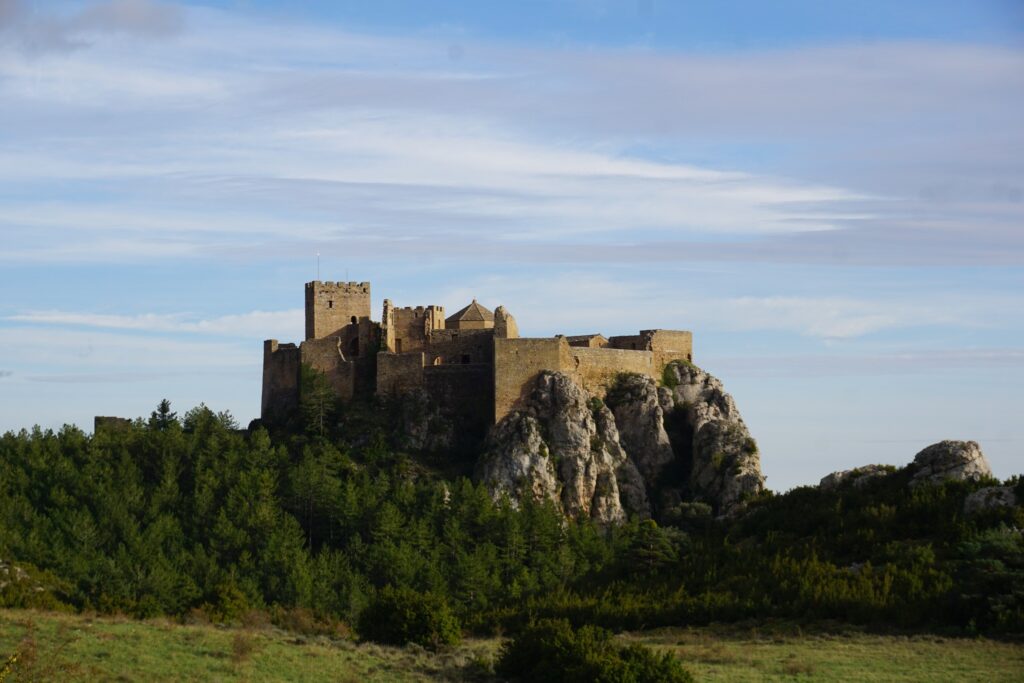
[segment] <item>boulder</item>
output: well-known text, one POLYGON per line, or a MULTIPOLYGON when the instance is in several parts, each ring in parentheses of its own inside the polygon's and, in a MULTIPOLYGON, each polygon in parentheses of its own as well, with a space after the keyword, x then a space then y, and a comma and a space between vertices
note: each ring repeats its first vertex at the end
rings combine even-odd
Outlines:
POLYGON ((476 477, 485 484, 494 496, 508 495, 514 503, 528 495, 536 499, 552 499, 568 517, 589 517, 603 524, 622 522, 631 514, 649 515, 649 509, 642 477, 621 446, 614 416, 603 402, 595 399, 566 375, 556 372, 541 372, 520 409, 509 414, 493 428, 476 469, 476 477))
POLYGON ((819 484, 820 490, 829 491, 837 489, 846 482, 851 482, 854 487, 861 487, 873 479, 886 476, 896 470, 893 466, 878 464, 872 464, 847 470, 834 472, 821 479, 819 484))
POLYGON ((1018 504, 1017 496, 1013 488, 1006 486, 995 486, 979 489, 966 497, 963 508, 965 514, 972 515, 995 509, 1014 506, 1018 504))
POLYGON ((945 480, 976 480, 992 476, 991 469, 978 444, 973 441, 955 441, 947 440, 929 446, 918 453, 909 467, 912 473, 911 486, 939 483, 945 480))

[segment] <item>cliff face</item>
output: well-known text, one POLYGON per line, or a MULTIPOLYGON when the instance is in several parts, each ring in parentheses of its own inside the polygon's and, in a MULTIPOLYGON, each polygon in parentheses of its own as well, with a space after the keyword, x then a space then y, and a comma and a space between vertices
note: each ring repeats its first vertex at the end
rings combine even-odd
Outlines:
POLYGON ((619 522, 632 515, 663 517, 681 503, 695 501, 709 503, 720 515, 737 511, 743 498, 764 488, 757 450, 733 402, 718 380, 691 365, 673 365, 665 372, 669 387, 659 387, 648 377, 625 374, 602 402, 561 373, 541 372, 521 409, 508 415, 493 428, 475 474, 496 496, 506 494, 515 502, 526 496, 555 501, 568 516, 586 516, 603 523, 619 522))

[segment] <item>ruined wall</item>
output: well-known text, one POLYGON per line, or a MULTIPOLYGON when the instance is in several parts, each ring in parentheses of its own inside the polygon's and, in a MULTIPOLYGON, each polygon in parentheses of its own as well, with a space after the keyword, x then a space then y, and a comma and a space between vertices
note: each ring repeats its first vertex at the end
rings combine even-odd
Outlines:
POLYGON ((519 333, 517 323, 515 319, 507 310, 504 306, 499 305, 494 312, 495 321, 494 322, 494 331, 496 336, 506 338, 519 338, 519 333))
POLYGON ((430 366, 452 364, 491 363, 493 359, 493 343, 494 331, 489 329, 445 329, 432 332, 428 340, 426 364, 430 366))
POLYGON ((494 422, 498 421, 517 406, 530 382, 540 370, 553 370, 560 371, 567 368, 572 361, 568 344, 564 337, 546 338, 525 338, 509 339, 494 337, 494 422))
POLYGON ((396 354, 385 352, 377 353, 376 372, 376 395, 396 395, 408 392, 423 386, 424 352, 418 352, 403 354, 396 354))
POLYGON ((603 348, 609 346, 609 341, 602 334, 593 334, 589 335, 581 335, 566 337, 570 346, 574 347, 597 348, 603 348))
POLYGON ((338 335, 344 327, 363 318, 370 319, 370 282, 328 282, 314 281, 305 284, 305 313, 306 331, 305 338, 309 340, 338 335))
POLYGON ((652 377, 656 379, 660 376, 661 366, 657 366, 654 361, 654 354, 650 351, 639 351, 605 348, 571 347, 572 365, 570 372, 576 382, 595 395, 603 396, 621 373, 636 373, 652 377))
POLYGON ((420 351, 426 348, 428 335, 435 329, 443 329, 444 323, 443 308, 437 306, 417 307, 391 308, 388 321, 389 329, 387 336, 389 343, 387 349, 395 353, 404 353, 414 351, 420 351))
POLYGON ((299 383, 301 360, 301 352, 295 344, 281 344, 276 340, 272 339, 264 341, 263 381, 261 407, 261 419, 268 422, 287 416, 298 406, 299 394, 299 383))

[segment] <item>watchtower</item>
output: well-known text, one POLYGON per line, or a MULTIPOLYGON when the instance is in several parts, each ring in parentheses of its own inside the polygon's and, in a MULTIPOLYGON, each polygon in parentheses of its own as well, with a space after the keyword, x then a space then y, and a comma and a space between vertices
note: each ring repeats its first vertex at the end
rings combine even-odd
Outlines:
POLYGON ((369 320, 371 308, 370 301, 370 282, 330 282, 312 281, 305 284, 305 312, 306 340, 317 339, 332 336, 338 336, 344 328, 351 324, 358 324, 362 319, 369 320))

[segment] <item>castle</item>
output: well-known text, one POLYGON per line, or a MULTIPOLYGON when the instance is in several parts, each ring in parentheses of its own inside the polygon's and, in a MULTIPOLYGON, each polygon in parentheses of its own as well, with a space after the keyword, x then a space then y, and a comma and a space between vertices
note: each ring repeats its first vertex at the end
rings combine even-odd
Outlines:
POLYGON ((631 371, 659 379, 665 366, 672 360, 692 361, 692 333, 687 331, 643 330, 636 335, 608 337, 597 334, 543 338, 520 338, 515 318, 501 305, 492 312, 475 300, 447 318, 443 306, 396 307, 385 298, 380 323, 371 319, 370 282, 310 282, 305 284, 305 340, 299 344, 265 340, 261 417, 266 423, 280 420, 299 406, 301 366, 322 372, 342 401, 364 396, 397 396, 423 390, 434 407, 459 417, 464 424, 484 431, 515 408, 539 371, 562 371, 596 395, 603 396, 618 374, 631 371))

